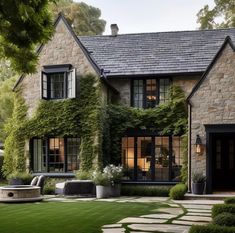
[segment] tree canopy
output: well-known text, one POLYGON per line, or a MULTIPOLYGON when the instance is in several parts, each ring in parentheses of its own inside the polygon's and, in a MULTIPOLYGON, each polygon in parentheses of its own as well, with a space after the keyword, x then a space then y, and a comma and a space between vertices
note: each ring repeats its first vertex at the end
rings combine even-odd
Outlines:
POLYGON ((197 13, 198 19, 197 21, 200 25, 200 29, 207 29, 222 28, 226 28, 235 27, 235 1, 233 0, 214 0, 215 4, 215 8, 210 9, 208 5, 206 5, 197 13))
POLYGON ((78 3, 71 0, 57 0, 56 4, 52 3, 51 3, 49 8, 55 18, 57 17, 59 12, 63 12, 65 16, 68 21, 72 26, 77 35, 98 35, 103 33, 105 28, 106 23, 107 22, 102 19, 100 19, 101 15, 101 11, 97 8, 86 4, 82 2, 78 3))
POLYGON ((50 3, 54 0, 1 0, 0 3, 0 56, 10 60, 11 64, 16 71, 23 73, 31 73, 35 71, 37 60, 37 55, 35 51, 35 46, 41 43, 47 42, 50 38, 53 32, 53 25, 52 18, 48 10, 49 1, 50 3))

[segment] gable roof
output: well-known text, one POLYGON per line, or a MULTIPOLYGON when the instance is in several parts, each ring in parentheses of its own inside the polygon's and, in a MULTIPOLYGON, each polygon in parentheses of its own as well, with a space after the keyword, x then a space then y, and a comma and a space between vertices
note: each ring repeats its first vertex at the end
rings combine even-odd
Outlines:
POLYGON ((199 88, 207 76, 208 74, 211 70, 214 65, 217 61, 223 51, 227 45, 231 45, 230 46, 233 50, 235 53, 235 47, 230 37, 228 36, 227 36, 224 41, 224 42, 217 53, 216 54, 213 59, 209 65, 201 78, 198 82, 194 87, 191 92, 187 98, 187 101, 190 102, 190 100, 194 94, 199 88))
POLYGON ((146 75, 167 75, 172 74, 195 73, 202 74, 210 63, 226 37, 226 36, 230 36, 233 41, 235 41, 235 28, 231 29, 203 30, 152 33, 122 34, 115 36, 79 36, 80 41, 88 51, 90 56, 106 73, 107 77, 146 75))

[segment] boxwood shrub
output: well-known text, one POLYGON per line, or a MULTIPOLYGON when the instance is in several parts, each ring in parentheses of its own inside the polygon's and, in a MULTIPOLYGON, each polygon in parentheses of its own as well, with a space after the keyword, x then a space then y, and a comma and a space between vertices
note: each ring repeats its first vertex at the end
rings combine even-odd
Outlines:
POLYGON ((235 204, 217 204, 213 206, 212 211, 212 217, 214 218, 218 215, 224 212, 229 213, 235 214, 235 204))
POLYGON ((121 194, 125 196, 151 196, 168 197, 169 195, 170 188, 173 186, 155 186, 137 185, 122 185, 121 190, 121 194))
POLYGON ((174 200, 180 200, 184 199, 184 196, 187 191, 187 187, 186 185, 181 183, 182 184, 178 184, 171 188, 170 191, 170 195, 169 193, 170 198, 172 198, 174 200))
POLYGON ((235 204, 235 197, 227 197, 229 198, 225 198, 224 202, 226 203, 224 204, 235 204))
POLYGON ((225 213, 222 213, 218 215, 213 219, 213 223, 221 226, 234 226, 235 228, 235 214, 229 213, 223 212, 225 213))
POLYGON ((190 228, 189 233, 235 233, 235 227, 229 227, 214 225, 194 225, 190 228))

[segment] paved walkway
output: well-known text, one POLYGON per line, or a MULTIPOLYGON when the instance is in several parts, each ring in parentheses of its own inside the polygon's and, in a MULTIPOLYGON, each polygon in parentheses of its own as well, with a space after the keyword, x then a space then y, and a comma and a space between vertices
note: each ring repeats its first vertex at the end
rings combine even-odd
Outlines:
POLYGON ((160 232, 183 233, 188 233, 189 229, 191 225, 202 225, 207 224, 211 222, 211 209, 213 205, 219 203, 224 203, 220 200, 193 200, 171 201, 166 198, 158 197, 121 197, 119 198, 100 199, 92 198, 82 198, 74 199, 57 198, 47 199, 47 201, 58 201, 69 202, 93 200, 96 201, 119 202, 159 202, 168 206, 166 207, 157 209, 150 214, 137 217, 130 216, 121 220, 117 224, 105 225, 102 228, 103 233, 125 233, 126 230, 129 229, 130 233, 135 233, 160 232))

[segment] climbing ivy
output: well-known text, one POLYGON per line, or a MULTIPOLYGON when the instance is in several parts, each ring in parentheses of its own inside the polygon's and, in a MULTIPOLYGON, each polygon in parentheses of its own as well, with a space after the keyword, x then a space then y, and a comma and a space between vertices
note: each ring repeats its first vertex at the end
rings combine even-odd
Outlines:
POLYGON ((146 129, 150 131, 155 131, 157 130, 160 135, 182 135, 186 133, 187 129, 187 110, 184 92, 183 92, 181 88, 177 86, 172 86, 169 91, 169 101, 163 104, 161 104, 157 107, 152 109, 138 109, 126 106, 120 105, 110 105, 107 107, 105 132, 104 137, 105 137, 103 146, 104 162, 108 163, 112 162, 117 164, 121 162, 121 139, 127 129, 131 129, 137 128, 142 129, 146 129))
POLYGON ((5 157, 3 171, 5 175, 15 171, 25 171, 26 167, 25 142, 31 138, 36 137, 40 138, 52 136, 64 137, 67 136, 80 137, 81 141, 80 150, 80 169, 86 171, 99 168, 108 163, 120 163, 121 159, 121 138, 127 129, 136 128, 152 130, 158 130, 159 134, 166 135, 166 134, 181 135, 185 133, 187 129, 187 113, 185 99, 183 91, 178 87, 173 86, 169 93, 169 102, 160 105, 156 108, 144 110, 134 108, 121 105, 104 105, 101 98, 101 84, 99 79, 93 75, 87 75, 80 78, 80 95, 78 99, 56 100, 40 100, 36 109, 33 115, 29 120, 27 117, 27 108, 22 97, 20 92, 15 94, 15 104, 13 116, 6 127, 8 135, 5 144, 5 157))

